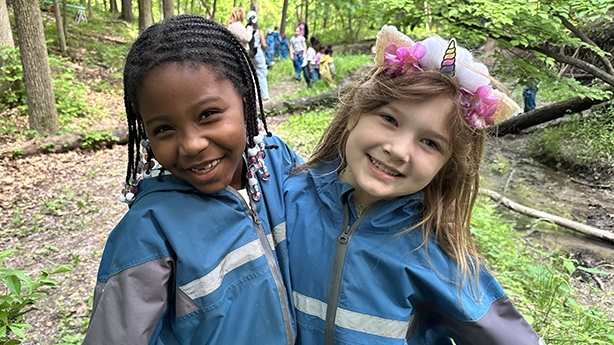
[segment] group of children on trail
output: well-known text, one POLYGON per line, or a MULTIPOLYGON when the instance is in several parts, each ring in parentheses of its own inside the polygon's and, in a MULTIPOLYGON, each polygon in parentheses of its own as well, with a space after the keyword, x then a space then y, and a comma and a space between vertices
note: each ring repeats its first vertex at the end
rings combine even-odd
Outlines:
POLYGON ((470 344, 535 345, 543 343, 515 308, 493 276, 483 267, 471 237, 469 220, 479 185, 478 173, 486 127, 511 115, 518 107, 506 95, 491 88, 487 70, 464 49, 435 36, 416 43, 392 27, 384 26, 378 35, 374 67, 365 67, 342 85, 340 107, 309 161, 304 163, 281 139, 271 135, 266 126, 257 74, 247 50, 229 30, 207 19, 183 14, 151 26, 140 34, 127 55, 124 74, 125 104, 129 129, 128 166, 121 199, 131 207, 109 236, 100 265, 89 327, 83 344, 470 344))
POLYGON ((314 37, 310 37, 310 47, 306 48, 306 38, 303 36, 300 25, 295 28, 295 34, 290 41, 290 58, 293 62, 295 74, 295 79, 299 84, 301 80, 301 70, 309 88, 319 79, 323 79, 331 86, 335 86, 334 78, 336 77, 336 72, 334 64, 332 45, 326 46, 322 44, 314 37))

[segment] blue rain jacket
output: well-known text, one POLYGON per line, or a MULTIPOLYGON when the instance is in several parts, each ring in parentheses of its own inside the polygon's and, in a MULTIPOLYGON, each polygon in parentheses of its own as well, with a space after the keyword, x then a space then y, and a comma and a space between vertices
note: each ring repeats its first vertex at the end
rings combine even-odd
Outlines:
POLYGON ((264 160, 272 177, 267 181, 258 181, 264 197, 258 202, 251 200, 252 210, 232 186, 213 194, 204 194, 188 183, 172 175, 164 175, 161 182, 153 178, 141 181, 135 201, 125 216, 111 233, 106 244, 98 275, 90 324, 83 344, 277 344, 289 345, 294 344, 293 313, 277 261, 275 245, 285 240, 282 194, 283 181, 300 159, 280 138, 265 138, 266 145, 277 144, 280 149, 269 149, 264 160))
POLYGON ((459 295, 456 261, 445 254, 434 240, 429 240, 426 247, 420 247, 424 236, 419 228, 402 235, 394 236, 420 220, 423 198, 422 192, 392 200, 381 201, 369 209, 359 218, 350 199, 354 189, 350 185, 339 181, 336 169, 338 161, 289 178, 285 183, 284 194, 287 222, 287 242, 297 326, 297 344, 311 345, 324 344, 384 344, 441 345, 452 344, 451 339, 458 345, 537 345, 543 343, 531 327, 514 307, 496 280, 485 269, 479 272, 479 302, 474 299, 467 282, 459 295))

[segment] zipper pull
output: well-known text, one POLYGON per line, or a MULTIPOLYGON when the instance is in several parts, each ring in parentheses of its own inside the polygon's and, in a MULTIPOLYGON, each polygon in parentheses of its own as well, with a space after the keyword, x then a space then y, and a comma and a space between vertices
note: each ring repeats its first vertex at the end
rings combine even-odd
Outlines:
POLYGON ((345 229, 346 230, 342 232, 338 238, 338 240, 339 242, 344 244, 348 242, 349 235, 350 231, 350 226, 349 226, 345 229))

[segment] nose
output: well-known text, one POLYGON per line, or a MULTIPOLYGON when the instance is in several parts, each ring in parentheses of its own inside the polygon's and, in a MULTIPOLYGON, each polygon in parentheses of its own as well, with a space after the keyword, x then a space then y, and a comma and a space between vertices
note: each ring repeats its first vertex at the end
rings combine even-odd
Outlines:
POLYGON ((181 138, 181 142, 179 144, 179 154, 186 156, 195 156, 210 146, 210 142, 204 134, 196 130, 189 129, 191 130, 186 130, 181 138))
POLYGON ((408 136, 404 135, 404 136, 391 136, 384 146, 384 151, 390 156, 392 160, 397 161, 404 163, 409 163, 411 159, 415 146, 412 139, 408 136))

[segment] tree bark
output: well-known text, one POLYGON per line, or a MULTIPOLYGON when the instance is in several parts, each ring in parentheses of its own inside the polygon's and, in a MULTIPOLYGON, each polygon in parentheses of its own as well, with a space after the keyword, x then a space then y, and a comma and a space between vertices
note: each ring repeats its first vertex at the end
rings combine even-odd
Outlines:
MULTIPOLYGON (((63 20, 62 22, 62 26, 65 38, 66 36, 67 38, 67 15, 68 11, 67 6, 67 0, 62 0, 62 6, 61 11, 63 20)), ((56 8, 56 11, 60 11, 60 8, 56 8)))
POLYGON ((122 5, 122 11, 121 18, 127 22, 130 23, 134 23, 134 18, 133 11, 132 0, 123 0, 121 1, 122 5))
POLYGON ((487 134, 502 136, 508 134, 515 134, 524 129, 546 122, 562 117, 566 114, 578 112, 588 109, 598 102, 587 98, 574 97, 568 100, 556 103, 529 111, 520 115, 513 117, 487 129, 487 134))
POLYGON ((288 0, 283 0, 282 14, 280 26, 280 34, 284 34, 285 32, 287 17, 288 0))
POLYGON ((167 19, 173 16, 174 10, 174 1, 172 0, 162 0, 163 4, 163 13, 164 19, 167 19))
MULTIPOLYGON (((0 47, 8 46, 11 47, 15 47, 11 29, 10 24, 7 5, 5 0, 0 0, 0 47)), ((2 63, 0 60, 0 67, 2 63)))
POLYGON ((115 0, 109 0, 109 11, 112 13, 119 13, 118 7, 117 5, 117 1, 115 0))
POLYGON ((143 31, 150 26, 153 25, 153 21, 152 2, 151 0, 138 0, 139 22, 139 31, 143 31))
POLYGON ((52 135, 57 133, 59 124, 53 89, 42 21, 38 1, 24 0, 13 0, 14 15, 19 39, 18 41, 22 60, 24 84, 26 91, 30 128, 42 134, 52 135))
POLYGON ((88 0, 87 4, 88 14, 88 18, 92 18, 93 16, 93 12, 92 5, 91 1, 93 0, 88 0))
POLYGON ((493 191, 484 189, 480 189, 480 194, 487 195, 492 199, 500 202, 507 207, 517 212, 539 219, 541 218, 553 221, 556 224, 567 228, 591 237, 614 243, 614 233, 595 228, 578 222, 544 212, 530 208, 514 202, 493 191))
POLYGON ((58 0, 53 0, 54 12, 58 34, 59 39, 60 43, 60 48, 61 52, 65 52, 67 48, 66 45, 66 39, 64 33, 64 29, 62 15, 60 11, 59 2, 58 0))

